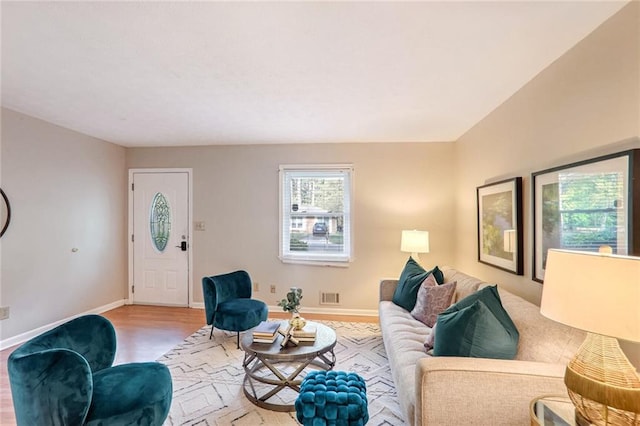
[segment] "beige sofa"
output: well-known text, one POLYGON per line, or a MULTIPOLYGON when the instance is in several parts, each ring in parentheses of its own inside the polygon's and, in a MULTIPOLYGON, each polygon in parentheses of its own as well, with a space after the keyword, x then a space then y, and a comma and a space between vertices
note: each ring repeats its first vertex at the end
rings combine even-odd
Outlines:
MULTIPOLYGON (((500 296, 504 307, 519 330, 520 337, 516 359, 510 360, 452 357, 431 357, 425 351, 424 342, 431 329, 415 319, 408 312, 391 301, 398 280, 382 280, 380 284, 379 316, 383 339, 397 391, 399 402, 407 424, 416 425, 530 425, 529 404, 534 397, 546 394, 566 394, 563 378, 566 364, 575 353, 585 337, 584 333, 547 319, 540 314, 539 307, 498 287, 500 296)), ((450 268, 444 267, 445 282, 458 281, 454 302, 489 284, 450 268)))

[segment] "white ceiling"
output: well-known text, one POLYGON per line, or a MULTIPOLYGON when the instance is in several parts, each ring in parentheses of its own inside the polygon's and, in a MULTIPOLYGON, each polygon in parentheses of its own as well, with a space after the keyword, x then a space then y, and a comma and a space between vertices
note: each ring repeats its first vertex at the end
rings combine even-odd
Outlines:
POLYGON ((265 143, 454 141, 619 9, 626 1, 568 1, 292 2, 2 2, 2 63, 2 106, 123 146, 158 146, 265 143))

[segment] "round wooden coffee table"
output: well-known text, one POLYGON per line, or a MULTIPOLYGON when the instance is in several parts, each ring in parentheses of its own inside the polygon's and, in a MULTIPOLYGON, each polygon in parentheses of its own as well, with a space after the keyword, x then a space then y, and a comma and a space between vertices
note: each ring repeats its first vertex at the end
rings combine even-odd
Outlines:
MULTIPOLYGON (((246 374, 243 383, 243 390, 245 395, 251 402, 260 407, 271 410, 285 412, 295 411, 294 403, 299 391, 299 387, 308 369, 313 368, 317 369, 330 370, 334 367, 336 359, 333 351, 337 340, 335 331, 327 326, 319 323, 307 322, 316 326, 317 332, 315 341, 301 343, 297 346, 289 346, 281 348, 283 336, 279 335, 273 344, 253 343, 253 338, 251 332, 244 333, 240 345, 245 354, 243 365, 246 374)), ((286 327, 286 321, 281 327, 286 327)))

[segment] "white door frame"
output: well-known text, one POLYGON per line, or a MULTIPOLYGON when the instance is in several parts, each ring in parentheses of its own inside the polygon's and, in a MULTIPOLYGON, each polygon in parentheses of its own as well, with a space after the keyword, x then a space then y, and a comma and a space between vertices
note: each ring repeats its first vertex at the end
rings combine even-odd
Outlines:
POLYGON ((134 173, 179 173, 187 173, 188 179, 188 240, 188 306, 193 308, 193 256, 193 229, 192 225, 193 221, 192 217, 193 207, 193 173, 191 168, 137 168, 133 169, 129 169, 128 192, 128 233, 127 237, 128 255, 128 297, 127 304, 133 304, 133 294, 132 289, 134 281, 134 256, 132 236, 133 234, 133 195, 132 186, 134 173))

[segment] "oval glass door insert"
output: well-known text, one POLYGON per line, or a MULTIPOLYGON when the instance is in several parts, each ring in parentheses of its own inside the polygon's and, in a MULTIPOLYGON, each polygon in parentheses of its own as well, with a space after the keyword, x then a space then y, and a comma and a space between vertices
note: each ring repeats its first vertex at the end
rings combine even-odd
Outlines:
POLYGON ((150 216, 150 235, 154 246, 159 252, 163 252, 165 249, 169 240, 171 225, 171 217, 169 205, 167 199, 163 194, 158 192, 154 197, 151 203, 150 216))

